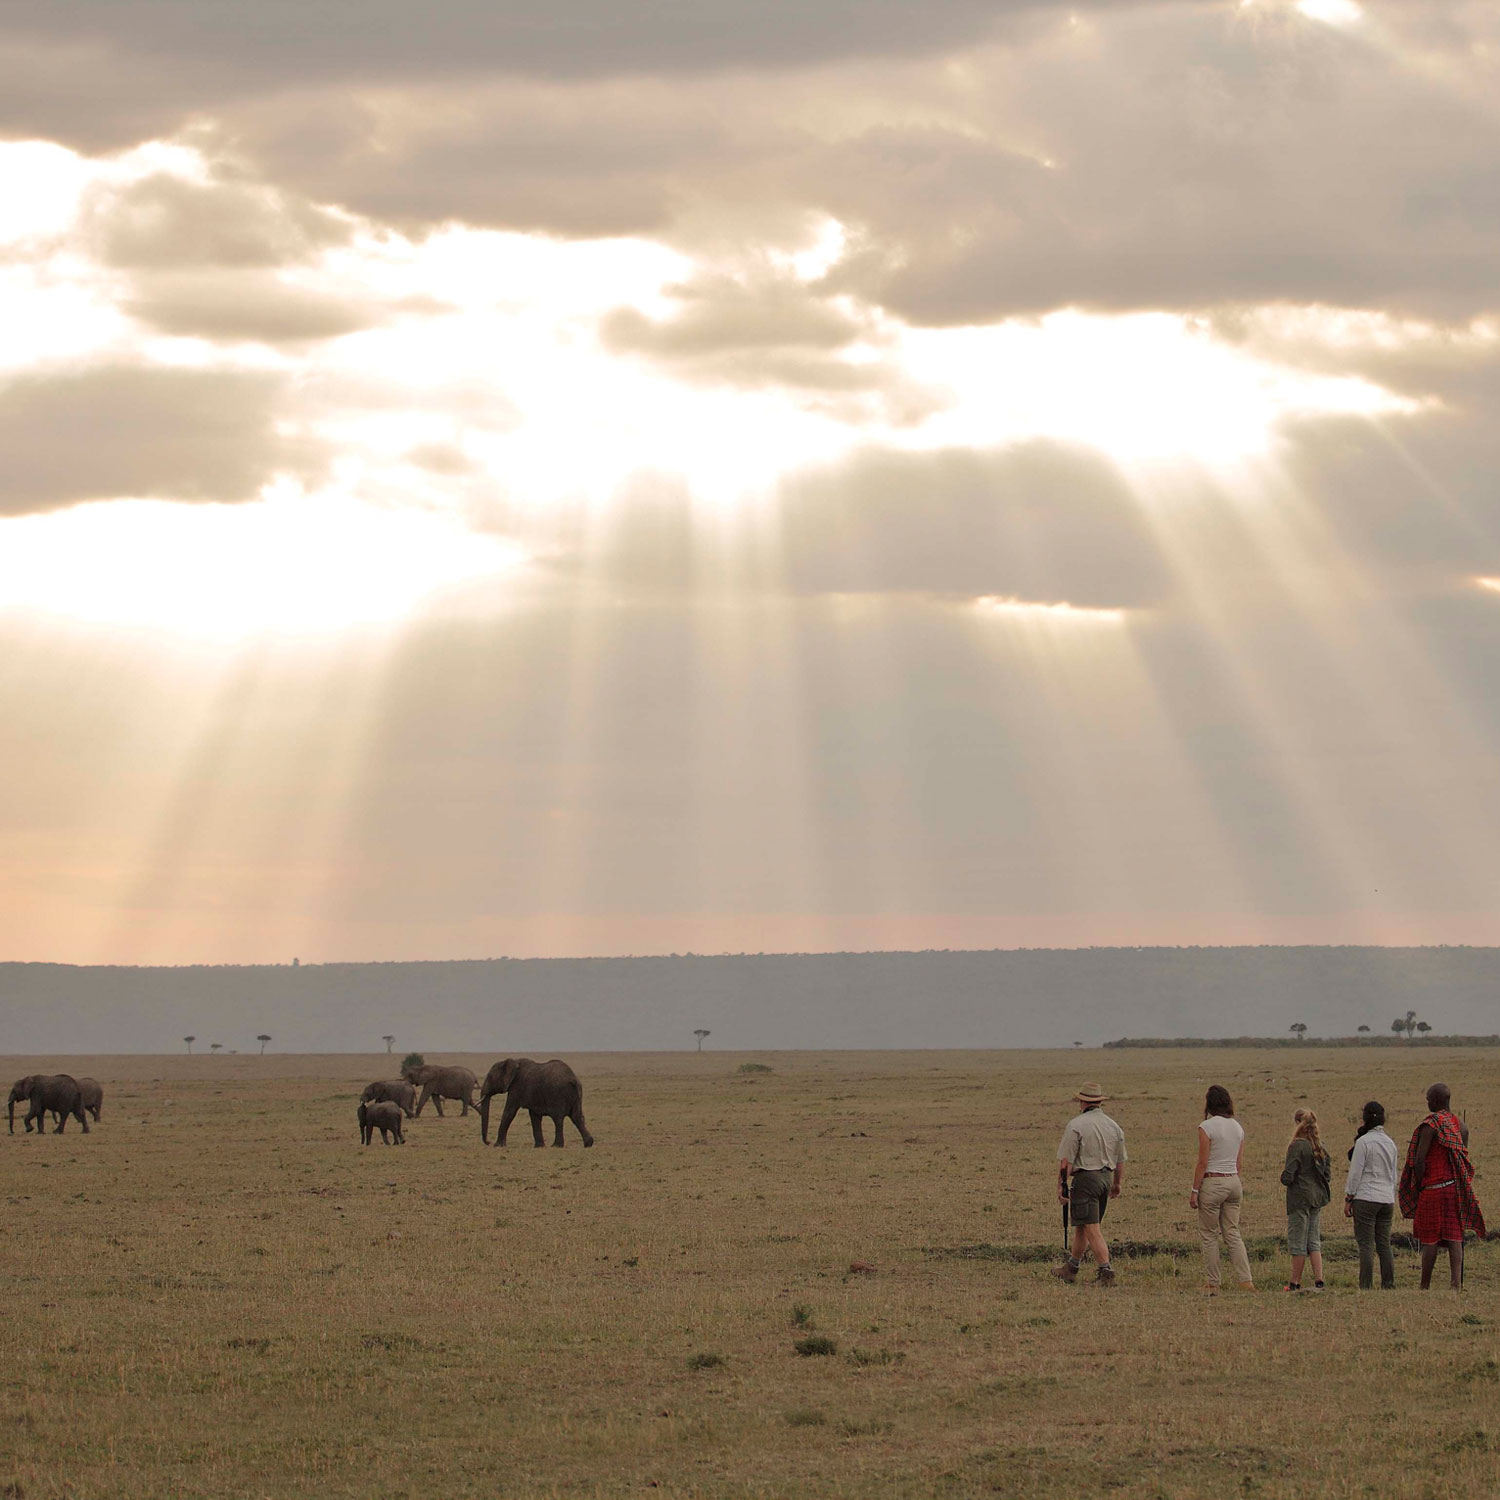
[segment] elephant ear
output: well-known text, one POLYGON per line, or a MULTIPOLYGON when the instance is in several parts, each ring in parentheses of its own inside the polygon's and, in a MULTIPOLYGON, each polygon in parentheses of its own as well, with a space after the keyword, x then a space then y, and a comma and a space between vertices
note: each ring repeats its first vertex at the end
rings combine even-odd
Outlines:
POLYGON ((503 1062, 501 1072, 499 1087, 499 1092, 508 1092, 514 1081, 519 1067, 517 1060, 509 1057, 503 1062))

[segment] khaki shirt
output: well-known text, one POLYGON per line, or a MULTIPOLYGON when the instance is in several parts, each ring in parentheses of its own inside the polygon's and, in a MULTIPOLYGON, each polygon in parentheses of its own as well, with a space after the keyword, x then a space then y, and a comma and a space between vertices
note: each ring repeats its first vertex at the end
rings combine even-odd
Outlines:
POLYGON ((1058 1151, 1058 1161, 1067 1163, 1076 1171, 1112 1171, 1127 1158, 1123 1129, 1099 1107, 1082 1112, 1070 1121, 1065 1130, 1058 1151))

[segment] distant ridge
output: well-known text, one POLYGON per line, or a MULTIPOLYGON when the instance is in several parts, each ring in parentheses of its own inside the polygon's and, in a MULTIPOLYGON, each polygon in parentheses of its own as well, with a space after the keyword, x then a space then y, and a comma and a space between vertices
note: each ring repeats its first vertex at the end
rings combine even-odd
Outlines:
POLYGON ((692 1048, 695 1029, 707 1029, 710 1049, 975 1048, 1098 1045, 1111 1038, 1209 1039, 1265 1035, 1298 1046, 1286 1028, 1303 1022, 1314 1035, 1351 1037, 1362 1023, 1377 1037, 1409 1009, 1432 1025, 1439 1044, 1500 1030, 1500 948, 1198 947, 1116 948, 305 964, 265 966, 85 967, 39 963, 0 964, 0 1052, 35 1054, 176 1051, 193 1034, 196 1049, 255 1050, 257 1033, 269 1033, 273 1052, 379 1051, 383 1034, 394 1035, 398 1052, 669 1050, 692 1048))
POLYGON ((1500 1034, 1482 1035, 1451 1035, 1434 1033, 1426 1036, 1408 1039, 1392 1035, 1309 1037, 1301 1043, 1294 1038, 1244 1036, 1240 1037, 1124 1038, 1102 1044, 1107 1049, 1220 1048, 1261 1048, 1284 1047, 1331 1048, 1370 1047, 1404 1048, 1409 1047, 1477 1047, 1500 1046, 1500 1034))

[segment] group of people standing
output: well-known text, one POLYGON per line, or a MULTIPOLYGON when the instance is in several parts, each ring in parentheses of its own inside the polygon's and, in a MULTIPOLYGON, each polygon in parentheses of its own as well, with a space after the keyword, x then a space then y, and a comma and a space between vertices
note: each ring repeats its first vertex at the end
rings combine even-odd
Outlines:
MULTIPOLYGON (((1421 1287, 1428 1290, 1440 1250, 1447 1248, 1452 1288, 1462 1287, 1464 1234, 1485 1235, 1485 1223, 1474 1192, 1468 1126, 1453 1113, 1449 1086, 1436 1082, 1426 1092, 1428 1113, 1411 1136, 1404 1164, 1398 1174, 1396 1145, 1385 1132, 1386 1111, 1379 1101, 1366 1102, 1349 1156, 1344 1188, 1344 1216, 1351 1219, 1358 1248, 1360 1288, 1372 1289, 1377 1260, 1383 1289, 1396 1285, 1390 1233, 1396 1208, 1411 1221, 1421 1252, 1421 1287)), ((1058 1151, 1058 1197, 1073 1228, 1067 1258, 1054 1272, 1067 1283, 1077 1281, 1085 1255, 1093 1255, 1098 1283, 1112 1286, 1116 1276, 1101 1226, 1109 1201, 1121 1194, 1127 1157, 1123 1128, 1102 1109, 1107 1096, 1092 1082, 1076 1091, 1081 1112, 1067 1124, 1058 1151)), ((1244 1133, 1228 1090, 1216 1084, 1207 1090, 1189 1203, 1198 1216, 1207 1294, 1217 1295, 1222 1281, 1221 1245, 1241 1288, 1252 1291, 1254 1280, 1240 1227, 1244 1133)), ((1296 1109, 1280 1182, 1284 1186, 1290 1275, 1284 1290, 1302 1292, 1304 1271, 1311 1271, 1313 1292, 1324 1290, 1320 1215, 1330 1201, 1333 1165, 1313 1109, 1296 1109)))

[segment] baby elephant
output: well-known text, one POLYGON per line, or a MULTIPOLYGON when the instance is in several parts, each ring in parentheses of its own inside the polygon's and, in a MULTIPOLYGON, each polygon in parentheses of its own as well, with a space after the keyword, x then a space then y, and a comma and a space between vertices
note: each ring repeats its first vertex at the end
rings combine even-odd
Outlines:
POLYGON ((385 1144, 400 1144, 405 1143, 402 1128, 402 1109, 395 1103, 387 1100, 371 1103, 360 1102, 358 1110, 362 1146, 372 1144, 374 1132, 378 1129, 385 1144))

